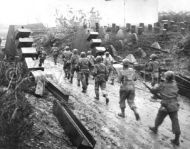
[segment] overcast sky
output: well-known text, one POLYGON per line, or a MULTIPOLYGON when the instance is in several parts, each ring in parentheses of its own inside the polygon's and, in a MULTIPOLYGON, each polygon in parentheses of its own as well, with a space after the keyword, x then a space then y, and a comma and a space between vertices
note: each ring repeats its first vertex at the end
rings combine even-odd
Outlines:
MULTIPOLYGON (((64 12, 66 5, 70 5, 72 7, 76 9, 81 9, 87 11, 93 6, 98 9, 101 13, 103 17, 103 24, 114 22, 119 22, 121 25, 124 21, 124 0, 112 0, 112 2, 107 2, 103 0, 0 0, 0 6, 1 4, 0 13, 0 24, 24 24, 31 23, 42 22, 46 25, 51 26, 55 26, 55 9, 57 8, 64 12)), ((162 11, 190 11, 190 0, 126 0, 125 12, 126 11, 125 15, 129 21, 140 21, 144 15, 144 20, 149 21, 154 21, 154 15, 156 14, 157 10, 162 11), (135 14, 135 19, 134 17, 135 14)))

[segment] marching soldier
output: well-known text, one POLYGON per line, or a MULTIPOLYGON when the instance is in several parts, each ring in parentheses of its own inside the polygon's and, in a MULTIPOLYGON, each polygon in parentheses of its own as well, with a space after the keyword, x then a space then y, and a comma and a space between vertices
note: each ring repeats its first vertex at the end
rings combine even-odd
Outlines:
POLYGON ((108 77, 112 78, 111 79, 111 85, 114 85, 114 81, 113 68, 113 60, 110 56, 109 52, 106 52, 105 54, 105 58, 103 60, 104 65, 105 64, 108 69, 108 77))
POLYGON ((151 85, 153 86, 157 83, 158 85, 159 81, 159 62, 157 61, 157 57, 158 58, 156 54, 152 54, 150 57, 150 60, 147 67, 147 70, 151 72, 151 79, 152 77, 151 85))
POLYGON ((82 83, 82 92, 85 93, 86 93, 87 88, 88 84, 89 71, 91 66, 92 66, 92 65, 89 60, 86 56, 86 53, 85 52, 81 52, 81 58, 79 60, 78 67, 79 69, 80 79, 82 83))
POLYGON ((59 54, 59 50, 57 46, 56 48, 56 44, 54 42, 52 49, 54 61, 55 65, 57 64, 57 59, 59 54))
POLYGON ((37 49, 37 45, 38 44, 34 43, 33 42, 32 47, 36 49, 37 54, 35 58, 33 56, 32 59, 34 60, 38 59, 39 54, 38 53, 37 49))
POLYGON ((179 104, 177 99, 178 93, 178 88, 174 78, 174 72, 172 71, 168 71, 164 73, 165 79, 165 81, 158 86, 153 87, 152 89, 155 93, 159 93, 162 99, 161 100, 161 105, 157 114, 154 127, 149 127, 152 132, 157 133, 158 129, 158 128, 162 123, 164 119, 167 115, 169 115, 172 123, 172 130, 175 135, 175 138, 172 140, 171 141, 173 144, 178 145, 180 144, 179 140, 181 132, 180 133, 180 128, 179 124, 178 117, 179 104))
POLYGON ((65 78, 69 79, 70 78, 70 74, 71 60, 72 53, 67 45, 65 48, 65 52, 64 50, 62 57, 64 62, 64 67, 63 67, 65 74, 65 78))
POLYGON ((126 106, 125 101, 127 99, 128 104, 131 109, 134 113, 136 118, 136 120, 140 120, 140 117, 138 112, 134 101, 135 97, 135 88, 134 81, 137 79, 136 76, 135 70, 133 68, 129 68, 130 63, 128 59, 124 59, 123 62, 123 71, 122 69, 119 73, 119 83, 121 83, 119 94, 120 96, 120 100, 119 102, 121 110, 121 111, 122 112, 117 115, 123 118, 125 117, 125 110, 126 106))
POLYGON ((90 61, 93 66, 95 62, 95 60, 94 56, 93 56, 91 51, 88 51, 87 53, 87 57, 90 61))
POLYGON ((91 51, 88 51, 87 53, 87 57, 92 65, 92 68, 90 70, 90 74, 92 75, 93 68, 95 63, 95 57, 93 56, 91 51))
POLYGON ((43 47, 41 47, 41 51, 39 55, 39 67, 43 66, 41 65, 45 63, 44 62, 46 58, 47 55, 46 52, 45 52, 43 47))
POLYGON ((106 100, 106 104, 110 103, 109 102, 109 99, 107 94, 106 91, 106 82, 108 78, 108 70, 104 63, 102 62, 102 58, 101 56, 97 56, 96 59, 96 63, 94 67, 93 73, 95 78, 95 92, 96 96, 95 99, 98 100, 99 100, 99 87, 101 88, 103 96, 106 100))
POLYGON ((76 71, 77 75, 78 86, 80 86, 80 83, 79 70, 77 66, 77 65, 79 61, 78 49, 74 49, 73 52, 73 54, 71 58, 71 74, 70 83, 74 82, 73 81, 74 72, 76 71))

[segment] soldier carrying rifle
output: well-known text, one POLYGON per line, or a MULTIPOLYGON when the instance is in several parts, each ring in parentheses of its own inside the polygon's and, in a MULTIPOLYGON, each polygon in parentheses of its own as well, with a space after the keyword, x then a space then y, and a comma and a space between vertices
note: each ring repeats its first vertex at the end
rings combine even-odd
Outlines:
POLYGON ((170 118, 172 123, 172 130, 175 135, 175 138, 172 140, 171 141, 173 144, 178 145, 180 144, 179 140, 180 136, 181 133, 179 124, 178 117, 179 104, 177 99, 178 95, 178 89, 174 76, 174 72, 172 71, 168 71, 164 73, 165 79, 165 81, 159 85, 152 88, 151 91, 151 92, 155 93, 159 93, 161 100, 161 105, 157 114, 154 127, 150 127, 150 130, 154 132, 155 133, 157 133, 159 127, 162 123, 166 116, 169 115, 170 118))
POLYGON ((137 78, 136 79, 136 74, 134 69, 129 67, 130 63, 128 59, 124 59, 123 62, 123 71, 122 69, 119 73, 119 83, 121 83, 119 94, 120 96, 120 100, 119 102, 121 110, 121 111, 122 112, 117 115, 123 118, 125 117, 125 110, 126 106, 125 102, 127 98, 127 100, 128 104, 131 109, 134 113, 136 118, 136 120, 140 120, 140 117, 138 111, 137 113, 137 108, 134 101, 135 97, 135 87, 134 82, 137 78))

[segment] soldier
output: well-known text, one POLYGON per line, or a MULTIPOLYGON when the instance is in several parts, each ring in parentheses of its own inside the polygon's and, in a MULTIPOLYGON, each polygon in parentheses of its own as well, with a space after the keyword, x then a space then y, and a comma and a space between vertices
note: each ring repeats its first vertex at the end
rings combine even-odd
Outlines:
POLYGON ((85 93, 86 93, 87 88, 88 84, 89 71, 91 66, 92 66, 92 65, 89 60, 86 56, 86 53, 85 52, 81 52, 81 58, 79 59, 78 66, 80 75, 80 79, 82 83, 82 90, 83 88, 82 92, 85 93))
POLYGON ((107 94, 106 91, 106 82, 108 78, 108 70, 104 63, 102 62, 102 58, 101 56, 97 56, 96 59, 96 63, 94 67, 93 74, 95 78, 95 92, 96 96, 95 99, 98 100, 99 100, 99 87, 100 87, 102 91, 103 97, 105 97, 106 101, 106 105, 107 104, 109 103, 109 99, 107 94))
POLYGON ((149 127, 152 132, 157 133, 158 129, 158 128, 162 123, 164 119, 167 115, 169 115, 172 123, 172 130, 175 135, 175 139, 171 140, 172 143, 176 145, 178 145, 180 144, 179 140, 181 132, 180 133, 180 128, 178 120, 178 116, 179 104, 177 99, 178 93, 178 88, 174 78, 174 72, 172 71, 168 71, 164 73, 165 79, 165 81, 159 85, 152 88, 152 91, 156 93, 159 93, 162 99, 161 100, 161 105, 157 114, 154 127, 149 127))
POLYGON ((73 54, 71 58, 71 74, 70 83, 74 82, 73 81, 74 72, 76 71, 77 75, 78 86, 80 86, 80 83, 79 70, 77 66, 77 65, 79 61, 78 49, 74 49, 73 52, 73 54))
POLYGON ((153 86, 157 83, 158 85, 159 81, 159 62, 157 61, 157 57, 158 58, 156 54, 153 54, 150 56, 150 60, 148 64, 147 65, 147 69, 145 69, 151 72, 151 79, 152 77, 151 85, 153 86))
POLYGON ((92 68, 90 70, 90 74, 92 75, 93 68, 95 63, 95 57, 93 56, 91 51, 88 51, 87 53, 87 57, 91 63, 92 64, 92 68))
POLYGON ((57 46, 56 48, 56 44, 54 42, 52 49, 54 61, 55 65, 57 64, 57 59, 59 54, 59 50, 57 46))
POLYGON ((43 47, 41 47, 41 50, 39 51, 41 51, 39 55, 39 67, 43 66, 41 65, 44 64, 44 62, 46 58, 47 55, 46 52, 45 52, 43 47))
POLYGON ((95 60, 94 56, 93 56, 91 51, 88 51, 87 53, 87 57, 90 61, 93 66, 95 62, 95 60))
POLYGON ((112 78, 111 79, 111 85, 114 85, 114 81, 113 68, 113 60, 110 56, 109 52, 106 52, 105 54, 105 58, 103 60, 104 65, 105 64, 108 69, 108 77, 112 78))
POLYGON ((131 109, 134 113, 137 121, 140 120, 140 117, 135 104, 134 102, 135 96, 135 88, 134 81, 137 79, 135 71, 133 68, 129 68, 130 63, 128 59, 124 59, 123 62, 123 71, 122 69, 119 73, 119 83, 121 83, 119 94, 120 96, 120 100, 119 102, 121 110, 121 111, 122 112, 117 115, 123 118, 125 117, 125 110, 126 106, 125 101, 127 99, 128 104, 131 109))
POLYGON ((63 67, 65 74, 65 78, 69 79, 70 78, 70 74, 71 60, 72 53, 67 45, 65 48, 65 52, 64 50, 62 57, 64 62, 64 67, 63 67))
MULTIPOLYGON (((36 49, 36 53, 37 52, 39 52, 37 50, 37 45, 38 44, 34 43, 33 42, 32 47, 36 49)), ((33 56, 32 59, 34 60, 35 60, 38 59, 38 53, 37 54, 35 58, 35 59, 34 58, 33 56)))

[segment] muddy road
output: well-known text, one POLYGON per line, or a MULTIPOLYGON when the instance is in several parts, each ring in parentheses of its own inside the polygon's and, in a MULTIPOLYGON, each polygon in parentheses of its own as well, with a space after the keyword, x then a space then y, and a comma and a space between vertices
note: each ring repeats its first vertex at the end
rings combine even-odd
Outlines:
POLYGON ((171 122, 168 116, 159 129, 159 133, 155 135, 147 128, 155 123, 154 122, 159 106, 160 106, 159 101, 155 101, 151 99, 151 95, 146 89, 140 81, 136 81, 136 99, 135 101, 139 112, 141 117, 141 121, 136 121, 133 112, 127 106, 126 111, 126 117, 124 120, 116 115, 120 112, 119 103, 118 105, 119 97, 119 84, 116 82, 114 86, 107 83, 107 89, 110 100, 109 105, 106 105, 104 98, 102 96, 98 102, 94 98, 95 95, 94 90, 94 80, 90 79, 88 89, 86 94, 82 93, 82 88, 77 86, 76 77, 71 85, 68 80, 64 78, 63 67, 61 64, 54 65, 53 61, 47 60, 45 62, 45 73, 53 74, 53 78, 54 82, 65 90, 70 93, 70 98, 69 103, 72 105, 74 113, 95 138, 97 142, 95 148, 96 149, 170 149, 175 148, 184 149, 188 149, 190 145, 190 100, 186 99, 183 97, 179 97, 180 104, 179 119, 180 124, 182 133, 180 141, 181 143, 180 147, 176 147, 171 144, 170 141, 174 136, 171 130, 171 122))

